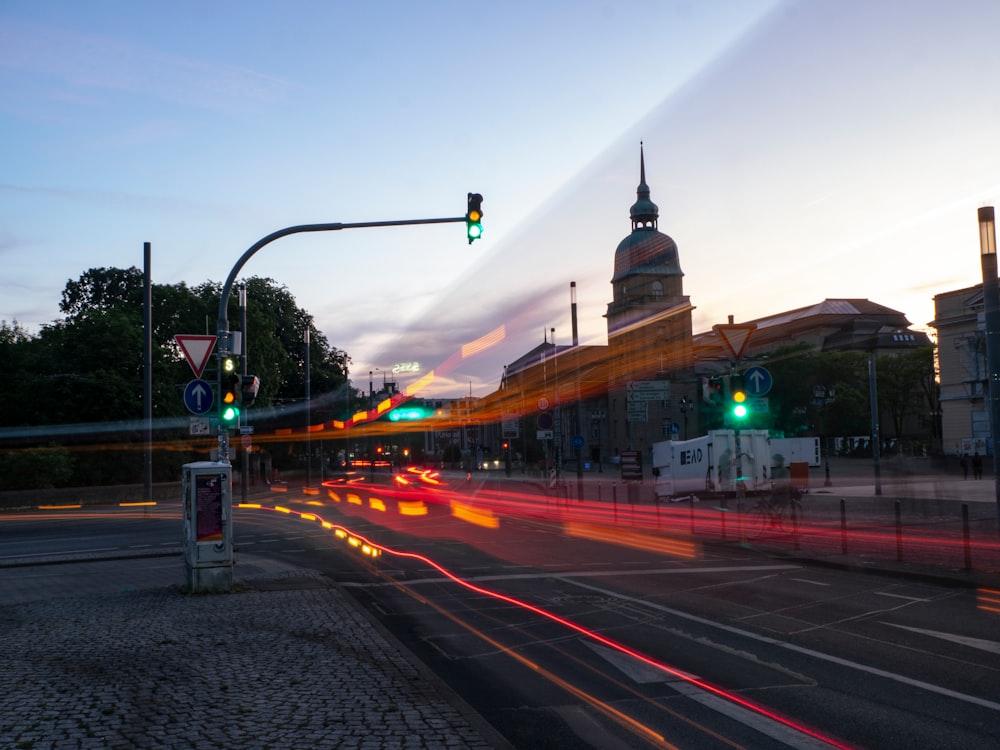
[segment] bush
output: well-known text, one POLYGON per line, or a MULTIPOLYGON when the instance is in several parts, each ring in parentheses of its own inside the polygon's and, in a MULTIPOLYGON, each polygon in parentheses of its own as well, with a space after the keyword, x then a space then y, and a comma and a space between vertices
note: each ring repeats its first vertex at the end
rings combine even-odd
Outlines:
POLYGON ((7 490, 36 489, 48 489, 63 485, 73 475, 73 459, 65 448, 57 446, 0 452, 0 489, 7 490))

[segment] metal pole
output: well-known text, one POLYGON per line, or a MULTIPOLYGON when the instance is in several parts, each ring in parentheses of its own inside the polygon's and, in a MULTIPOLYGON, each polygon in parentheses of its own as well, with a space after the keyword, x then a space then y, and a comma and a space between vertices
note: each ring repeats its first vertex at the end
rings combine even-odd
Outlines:
POLYGON ((144 470, 144 501, 152 501, 152 315, 151 249, 151 243, 144 242, 144 320, 143 327, 144 331, 143 340, 144 380, 143 387, 144 393, 143 400, 145 429, 144 470))
MULTIPOLYGON (((219 365, 219 377, 218 386, 221 393, 222 362, 230 353, 228 305, 235 279, 246 262, 258 251, 275 240, 294 234, 315 232, 338 231, 344 229, 466 222, 466 216, 444 218, 346 223, 340 222, 298 225, 278 230, 260 239, 241 256, 231 270, 223 286, 220 296, 217 327, 217 354, 219 365)), ((227 427, 220 425, 219 432, 219 462, 229 463, 229 431, 227 427)))
POLYGON ((312 471, 311 434, 311 375, 310 346, 310 332, 307 322, 307 326, 304 332, 304 364, 305 370, 304 374, 305 386, 306 418, 306 439, 307 461, 307 479, 306 488, 311 489, 312 471))
POLYGON ((869 379, 871 422, 871 434, 874 470, 875 496, 881 496, 882 490, 880 476, 880 441, 877 390, 876 356, 874 345, 869 357, 869 379))
POLYGON ((1000 290, 998 286, 994 208, 989 206, 978 209, 980 236, 986 347, 987 353, 988 388, 990 426, 990 443, 992 450, 998 531, 1000 531, 1000 290))
MULTIPOLYGON (((248 346, 247 323, 247 291, 246 284, 242 282, 239 292, 240 320, 240 328, 242 335, 242 354, 241 358, 242 364, 241 373, 244 378, 248 375, 248 346)), ((241 465, 241 499, 243 503, 247 503, 247 498, 249 479, 249 463, 251 451, 243 446, 241 465)), ((249 424, 249 414, 247 409, 241 416, 241 423, 249 424)))

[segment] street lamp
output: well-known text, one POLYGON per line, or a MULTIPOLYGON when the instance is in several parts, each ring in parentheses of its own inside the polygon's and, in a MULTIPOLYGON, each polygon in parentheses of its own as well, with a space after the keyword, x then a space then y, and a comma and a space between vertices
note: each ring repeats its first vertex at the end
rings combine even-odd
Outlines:
POLYGON ((983 296, 987 361, 989 413, 990 419, 990 438, 992 449, 998 530, 1000 532, 1000 449, 1000 376, 1000 289, 998 289, 998 273, 994 210, 992 206, 978 208, 978 213, 983 283, 983 296))

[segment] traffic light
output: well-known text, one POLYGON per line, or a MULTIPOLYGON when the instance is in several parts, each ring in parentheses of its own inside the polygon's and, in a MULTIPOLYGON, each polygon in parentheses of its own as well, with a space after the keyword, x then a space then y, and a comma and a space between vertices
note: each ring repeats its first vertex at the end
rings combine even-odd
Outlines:
POLYGON ((742 420, 746 418, 748 414, 748 409, 746 403, 746 394, 741 390, 737 390, 732 395, 732 414, 735 419, 742 420))
POLYGON ((471 243, 482 236, 483 228, 481 223, 483 214, 481 207, 483 198, 481 194, 475 193, 468 193, 468 208, 466 216, 468 242, 471 243))
POLYGON ((227 426, 234 425, 239 422, 240 409, 242 401, 243 384, 241 376, 238 371, 238 362, 237 358, 230 356, 224 358, 222 362, 220 408, 220 417, 223 424, 227 426))
POLYGON ((243 406, 247 408, 253 405, 258 394, 260 385, 260 381, 258 377, 254 375, 247 375, 241 377, 241 402, 243 406))

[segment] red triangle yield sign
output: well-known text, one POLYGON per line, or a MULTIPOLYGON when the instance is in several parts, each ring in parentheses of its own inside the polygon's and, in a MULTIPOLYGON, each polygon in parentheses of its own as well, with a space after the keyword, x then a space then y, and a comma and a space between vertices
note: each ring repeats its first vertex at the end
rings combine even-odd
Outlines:
POLYGON ((713 326, 713 330, 721 337, 736 361, 740 360, 751 334, 756 330, 756 324, 751 323, 749 324, 735 324, 717 325, 713 326))
POLYGON ((211 335, 185 335, 179 334, 174 337, 196 378, 200 378, 215 346, 217 336, 211 335))

